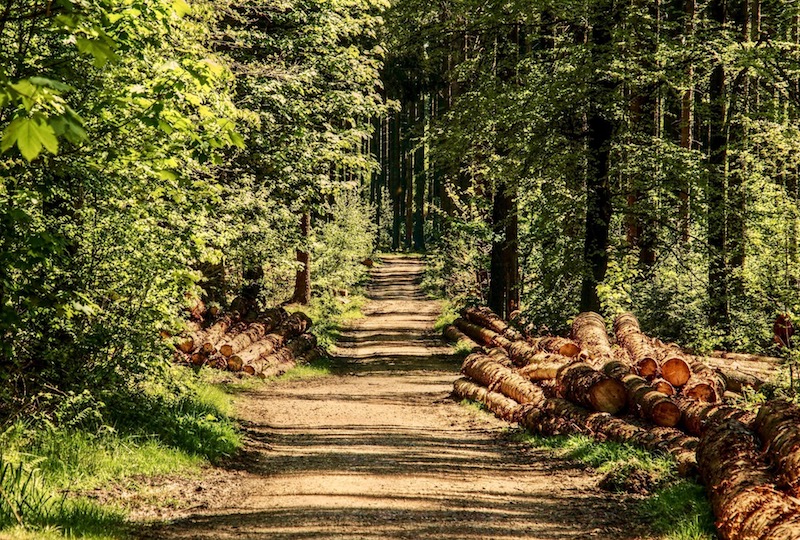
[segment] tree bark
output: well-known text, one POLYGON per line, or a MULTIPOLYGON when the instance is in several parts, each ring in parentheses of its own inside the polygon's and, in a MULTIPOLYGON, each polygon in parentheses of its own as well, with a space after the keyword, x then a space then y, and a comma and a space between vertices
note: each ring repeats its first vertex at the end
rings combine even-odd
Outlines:
POLYGON ((303 245, 297 249, 296 256, 297 262, 302 266, 297 270, 294 291, 291 302, 306 305, 310 303, 311 293, 310 245, 311 219, 310 210, 305 210, 301 216, 300 229, 303 245))
POLYGON ((794 496, 800 496, 800 408, 785 400, 774 400, 762 405, 755 420, 754 427, 764 444, 771 459, 778 467, 780 483, 789 489, 794 496))

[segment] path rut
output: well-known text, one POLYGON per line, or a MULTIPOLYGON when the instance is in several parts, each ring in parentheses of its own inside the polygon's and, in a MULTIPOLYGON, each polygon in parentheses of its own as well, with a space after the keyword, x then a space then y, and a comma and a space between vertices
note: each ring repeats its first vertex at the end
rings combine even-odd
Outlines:
POLYGON ((249 438, 244 453, 234 462, 236 470, 218 470, 199 488, 206 491, 199 506, 172 516, 171 523, 149 527, 140 537, 174 539, 420 539, 517 539, 644 538, 633 523, 632 498, 605 493, 597 488, 598 476, 546 451, 536 450, 508 438, 505 424, 454 402, 449 395, 461 363, 432 331, 441 306, 421 293, 422 260, 411 257, 388 257, 374 270, 364 319, 354 322, 339 341, 334 376, 314 380, 280 382, 237 397, 237 412, 249 438))

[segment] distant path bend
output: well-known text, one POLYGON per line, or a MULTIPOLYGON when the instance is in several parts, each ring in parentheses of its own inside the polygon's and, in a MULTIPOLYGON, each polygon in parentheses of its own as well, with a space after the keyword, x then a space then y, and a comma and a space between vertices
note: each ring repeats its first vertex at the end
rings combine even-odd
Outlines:
POLYGON ((237 411, 248 433, 248 444, 239 471, 218 471, 202 488, 207 491, 201 508, 175 515, 172 524, 148 529, 148 537, 171 539, 485 539, 638 539, 629 499, 604 493, 597 488, 598 477, 552 455, 507 440, 502 422, 454 403, 449 397, 460 362, 433 332, 433 324, 442 307, 419 290, 424 262, 416 257, 388 256, 373 270, 365 316, 343 332, 338 348, 335 375, 311 381, 285 381, 242 395, 237 401, 237 411))

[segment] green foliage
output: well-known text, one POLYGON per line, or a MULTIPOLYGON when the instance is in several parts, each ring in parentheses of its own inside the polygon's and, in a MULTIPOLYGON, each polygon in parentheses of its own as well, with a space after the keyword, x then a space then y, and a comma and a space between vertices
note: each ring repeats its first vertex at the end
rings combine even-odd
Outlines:
POLYGON ((702 485, 690 480, 678 480, 673 484, 657 492, 643 501, 641 505, 641 515, 664 540, 713 540, 716 536, 713 516, 711 508, 702 485))

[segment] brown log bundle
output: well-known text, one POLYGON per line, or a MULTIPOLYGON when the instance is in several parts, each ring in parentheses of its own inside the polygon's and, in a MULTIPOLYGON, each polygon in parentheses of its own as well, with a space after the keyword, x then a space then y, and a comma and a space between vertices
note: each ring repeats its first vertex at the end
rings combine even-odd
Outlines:
POLYGON ((726 540, 800 540, 800 501, 773 488, 774 479, 759 460, 759 446, 753 433, 736 420, 729 420, 709 427, 701 439, 697 454, 700 472, 708 490, 721 537, 726 540))
POLYGON ((467 399, 482 403, 492 412, 497 416, 508 421, 514 421, 520 408, 520 404, 500 393, 490 391, 485 387, 475 383, 465 378, 460 378, 454 382, 454 393, 463 399, 467 399))
POLYGON ((614 354, 606 330, 604 319, 598 314, 594 312, 583 312, 578 315, 573 323, 571 333, 571 338, 580 346, 587 351, 590 359, 597 363, 601 364, 614 359, 614 354))
POLYGON ((800 408, 785 400, 776 400, 762 404, 754 423, 754 427, 764 444, 769 455, 778 468, 781 485, 788 487, 795 496, 800 496, 800 408))
POLYGON ((287 345, 270 354, 262 355, 256 359, 244 365, 241 370, 248 374, 254 375, 263 371, 268 367, 283 364, 292 364, 307 351, 317 346, 316 337, 312 334, 304 334, 288 342, 287 345))
POLYGON ((542 389, 509 368, 503 365, 490 356, 477 353, 473 353, 466 358, 462 365, 462 373, 471 379, 494 391, 498 391, 521 404, 542 402, 546 398, 542 389))
POLYGON ((680 410, 677 404, 673 402, 671 398, 654 389, 646 379, 631 372, 630 366, 620 361, 609 361, 603 367, 603 373, 620 381, 625 387, 631 410, 640 417, 650 420, 655 424, 662 427, 674 427, 679 423, 681 416, 680 410))
POLYGON ((499 334, 494 331, 470 322, 462 318, 458 318, 452 324, 469 337, 481 345, 488 346, 493 344, 495 339, 499 334))
POLYGON ((465 347, 471 352, 475 352, 481 349, 481 345, 477 343, 471 338, 465 334, 454 325, 451 324, 446 326, 443 331, 443 337, 449 341, 461 347, 465 347))
POLYGON ((647 379, 652 379, 658 377, 660 373, 660 367, 658 361, 658 352, 647 337, 642 333, 637 318, 631 313, 623 313, 616 317, 614 324, 614 330, 617 341, 628 353, 638 374, 647 379))
POLYGON ((462 313, 465 319, 470 322, 493 331, 512 341, 521 340, 525 338, 520 332, 509 325, 508 323, 487 307, 470 307, 464 309, 462 313))
POLYGON ((246 349, 228 357, 228 369, 237 372, 242 370, 245 365, 253 364, 263 355, 268 355, 281 348, 288 339, 306 332, 311 326, 311 321, 308 316, 301 312, 296 312, 289 316, 274 332, 267 335, 262 339, 246 349))
POLYGON ((266 367, 261 371, 254 375, 261 379, 266 379, 282 375, 291 369, 298 365, 302 365, 311 363, 323 357, 326 353, 317 347, 311 349, 306 351, 292 361, 275 364, 266 367))
POLYGON ((255 343, 263 339, 271 331, 276 327, 272 324, 261 322, 256 322, 245 326, 243 330, 232 336, 227 337, 219 346, 218 350, 223 356, 227 358, 246 349, 255 343))
POLYGON ((572 358, 555 353, 546 352, 530 345, 526 342, 522 341, 516 341, 510 343, 506 349, 513 363, 518 366, 524 366, 549 363, 558 364, 566 364, 572 362, 572 358))
POLYGON ((683 427, 688 433, 699 436, 703 434, 710 426, 722 423, 729 420, 736 420, 749 429, 755 420, 755 414, 740 408, 716 403, 706 403, 688 399, 677 400, 677 402, 681 410, 683 427))
POLYGON ((607 412, 611 414, 615 414, 624 408, 627 402, 627 395, 625 386, 615 379, 609 377, 583 362, 574 362, 563 366, 557 373, 557 391, 562 397, 596 411, 607 412))

